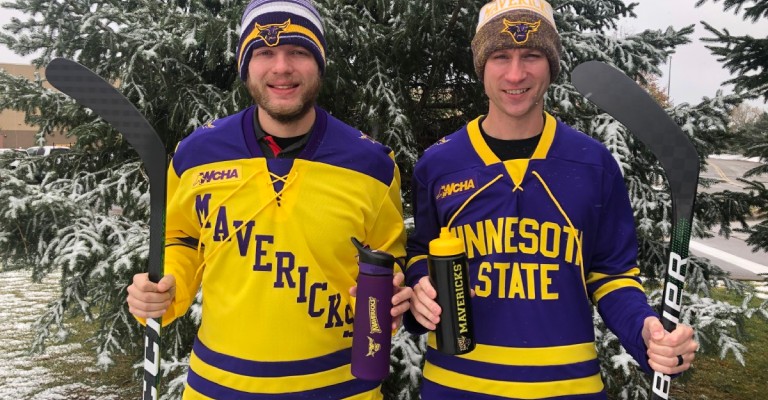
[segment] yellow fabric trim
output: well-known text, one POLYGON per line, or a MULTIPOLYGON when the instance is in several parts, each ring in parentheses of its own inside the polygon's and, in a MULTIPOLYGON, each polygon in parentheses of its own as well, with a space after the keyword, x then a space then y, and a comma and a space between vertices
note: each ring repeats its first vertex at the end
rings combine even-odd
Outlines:
MULTIPOLYGON (((556 120, 551 114, 544 112, 545 117, 544 126, 540 140, 533 154, 530 159, 519 159, 505 161, 504 165, 515 186, 513 191, 522 190, 521 185, 531 159, 545 159, 554 140, 556 125, 556 120)), ((482 137, 479 123, 482 116, 480 116, 467 124, 467 129, 470 141, 473 147, 486 165, 502 162, 493 152, 482 137)))
POLYGON ((322 58, 324 59, 326 58, 325 51, 324 47, 322 45, 320 40, 309 30, 302 26, 294 24, 290 24, 284 32, 295 33, 299 33, 306 36, 312 40, 320 50, 322 58))
POLYGON ((642 292, 644 292, 642 285, 636 281, 632 279, 616 279, 608 282, 599 287, 593 294, 593 303, 597 303, 601 298, 615 290, 629 287, 633 287, 638 289, 642 292))
POLYGON ((520 399, 535 399, 574 395, 597 393, 603 390, 603 383, 599 373, 588 377, 575 379, 541 382, 507 382, 469 376, 446 370, 427 362, 424 371, 424 377, 438 384, 453 388, 503 397, 513 396, 520 399))
MULTIPOLYGON (((341 400, 381 400, 383 396, 379 388, 349 397, 345 398, 341 400)), ((201 394, 190 387, 186 385, 183 395, 182 400, 214 400, 210 398, 201 394)))
POLYGON ((190 358, 190 368, 201 377, 229 388, 246 392, 255 393, 278 394, 316 389, 344 382, 353 379, 349 364, 326 371, 310 374, 295 376, 271 377, 265 378, 245 376, 225 371, 205 363, 198 358, 193 352, 190 358))
POLYGON ((487 188, 498 180, 504 176, 500 174, 493 179, 481 187, 477 190, 465 200, 459 208, 451 217, 446 227, 446 228, 450 229, 455 218, 465 207, 470 201, 487 188))
POLYGON ((480 120, 483 116, 480 116, 468 123, 467 128, 470 141, 473 147, 486 165, 489 165, 501 162, 501 161, 493 152, 482 137, 479 124, 480 120))
POLYGON ((545 122, 541 137, 538 145, 531 158, 532 159, 543 159, 547 157, 548 152, 552 145, 554 138, 556 127, 556 119, 550 114, 545 112, 545 122))
POLYGON ((521 184, 528 167, 530 159, 515 159, 511 160, 508 160, 503 163, 514 184, 513 192, 517 190, 523 190, 521 184))
POLYGON ((185 389, 183 393, 182 400, 211 400, 213 399, 200 393, 196 391, 188 385, 185 385, 185 389))
MULTIPOLYGON (((597 359, 597 353, 593 342, 579 344, 538 348, 527 348, 507 347, 478 344, 472 352, 457 356, 464 359, 507 366, 547 366, 572 364, 597 359)), ((437 348, 434 331, 428 334, 428 345, 433 348, 437 348)))
POLYGON ((427 257, 426 255, 420 255, 422 256, 417 256, 410 259, 406 266, 406 270, 410 268, 411 266, 417 262, 428 258, 427 257))
MULTIPOLYGON (((573 232, 577 232, 577 231, 570 219, 545 182, 538 172, 534 171, 531 173, 538 179, 561 214, 565 219, 573 232)), ((581 271, 581 276, 585 293, 589 298, 586 279, 584 272, 584 266, 581 240, 577 237, 575 238, 578 249, 577 254, 577 262, 581 271)))
POLYGON ((593 295, 593 303, 597 303, 601 298, 615 290, 626 287, 634 287, 645 293, 645 291, 641 284, 637 282, 634 278, 640 275, 640 271, 638 267, 635 267, 621 274, 611 275, 594 272, 588 274, 586 283, 591 284, 606 279, 614 278, 614 280, 607 282, 597 289, 593 295), (622 279, 624 278, 631 278, 629 279, 622 279))
POLYGON ((639 276, 640 271, 638 267, 635 267, 621 274, 611 275, 601 273, 593 272, 589 273, 587 279, 587 284, 593 283, 603 279, 615 277, 629 277, 633 278, 639 276))

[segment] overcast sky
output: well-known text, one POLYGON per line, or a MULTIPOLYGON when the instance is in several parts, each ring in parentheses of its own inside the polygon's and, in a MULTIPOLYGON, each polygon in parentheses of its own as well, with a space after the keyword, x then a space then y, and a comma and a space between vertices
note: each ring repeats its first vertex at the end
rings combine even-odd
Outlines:
MULTIPOLYGON (((723 1, 714 2, 710 0, 699 7, 695 7, 697 0, 638 0, 639 5, 634 9, 638 17, 623 20, 620 24, 620 29, 627 33, 638 33, 646 29, 665 29, 670 26, 678 29, 690 25, 695 25, 691 43, 677 48, 671 59, 671 74, 669 64, 662 66, 663 75, 658 84, 668 89, 673 103, 678 104, 682 102, 697 104, 703 96, 713 97, 718 89, 722 88, 725 94, 733 92, 733 86, 722 86, 722 82, 732 78, 730 74, 705 47, 705 43, 699 40, 702 37, 713 37, 711 33, 704 28, 700 21, 705 21, 718 30, 725 28, 733 35, 749 35, 763 38, 768 37, 768 24, 764 18, 755 23, 741 19, 742 12, 738 16, 731 10, 724 12, 722 7, 723 1)), ((768 105, 760 101, 751 101, 750 105, 756 106, 768 111, 768 105)))
MULTIPOLYGON (((764 20, 754 23, 742 20, 741 15, 735 15, 732 10, 724 14, 721 1, 714 3, 710 0, 699 8, 694 6, 697 0, 636 0, 640 4, 636 8, 637 19, 626 19, 621 22, 619 28, 622 32, 628 34, 641 32, 645 29, 665 29, 670 26, 677 29, 689 25, 696 25, 691 43, 678 48, 671 60, 671 75, 669 64, 662 66, 664 74, 659 81, 660 86, 669 89, 670 96, 675 104, 686 102, 696 105, 703 96, 712 97, 721 86, 725 93, 733 92, 731 86, 720 85, 731 77, 698 38, 712 36, 699 21, 706 21, 717 29, 727 28, 734 35, 751 35, 755 37, 768 37, 768 23, 764 20)), ((12 53, 0 44, 0 62, 11 63, 27 63, 32 57, 22 58, 12 53)), ((3 8, 0 18, 0 26, 6 24, 15 13, 3 8)), ((749 104, 768 110, 768 104, 755 101, 749 104)))

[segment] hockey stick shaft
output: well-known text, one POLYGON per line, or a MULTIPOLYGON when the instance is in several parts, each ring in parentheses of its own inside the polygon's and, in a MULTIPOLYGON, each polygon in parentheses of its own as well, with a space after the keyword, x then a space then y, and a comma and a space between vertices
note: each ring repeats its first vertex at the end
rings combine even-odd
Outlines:
MULTIPOLYGON (((153 128, 135 106, 113 86, 91 70, 72 60, 58 58, 51 61, 46 68, 46 77, 49 83, 81 105, 89 108, 119 131, 140 156, 148 176, 150 196, 149 248, 148 273, 150 281, 157 283, 161 279, 163 272, 166 184, 167 157, 164 144, 153 128)), ((147 319, 145 335, 145 351, 143 389, 142 398, 146 400, 157 400, 160 368, 160 335, 161 319, 147 319)))
MULTIPOLYGON (((699 161, 698 154, 690 140, 651 96, 633 80, 617 69, 601 62, 591 61, 577 66, 572 73, 572 83, 580 93, 629 129, 654 154, 661 164, 668 181, 671 193, 673 218, 667 267, 665 275, 661 311, 661 322, 667 331, 673 331, 679 322, 685 279, 687 273, 688 251, 691 230, 693 210, 699 175, 699 161)), ((671 377, 655 371, 651 388, 651 399, 668 399, 671 377)))

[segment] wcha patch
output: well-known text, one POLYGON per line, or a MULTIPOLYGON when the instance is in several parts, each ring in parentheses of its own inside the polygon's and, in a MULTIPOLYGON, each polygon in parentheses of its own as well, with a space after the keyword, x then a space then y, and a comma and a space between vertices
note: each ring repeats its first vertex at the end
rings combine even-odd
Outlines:
POLYGON ((461 181, 453 182, 441 185, 436 196, 436 200, 440 200, 450 196, 456 194, 473 190, 477 188, 476 182, 474 178, 470 178, 461 181))
POLYGON ((220 183, 225 181, 240 180, 242 176, 241 166, 228 168, 209 170, 200 172, 191 186, 195 187, 212 183, 220 183))

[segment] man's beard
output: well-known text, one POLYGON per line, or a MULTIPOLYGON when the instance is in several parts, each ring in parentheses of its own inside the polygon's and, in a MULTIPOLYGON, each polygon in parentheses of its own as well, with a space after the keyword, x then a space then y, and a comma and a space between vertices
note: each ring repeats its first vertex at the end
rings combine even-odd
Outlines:
POLYGON ((281 123, 289 123, 297 121, 309 113, 315 104, 321 88, 321 79, 313 79, 307 87, 308 90, 303 93, 298 104, 291 107, 282 106, 278 107, 274 106, 269 103, 269 97, 255 85, 247 85, 248 90, 257 105, 267 113, 273 119, 281 123))

